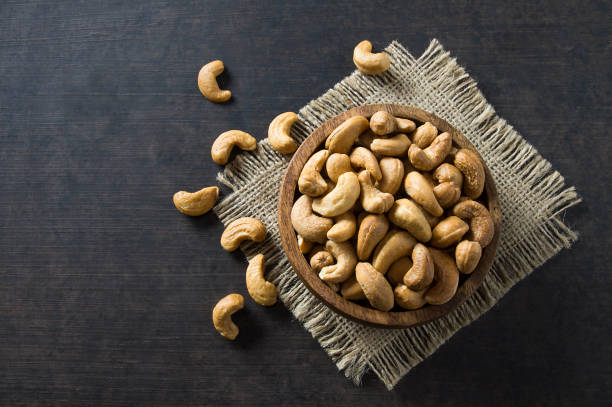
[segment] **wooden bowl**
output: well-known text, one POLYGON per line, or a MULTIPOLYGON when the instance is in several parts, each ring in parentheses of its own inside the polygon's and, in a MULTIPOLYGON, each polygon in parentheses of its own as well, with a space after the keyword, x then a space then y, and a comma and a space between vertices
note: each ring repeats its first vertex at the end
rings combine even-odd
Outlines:
POLYGON ((357 115, 362 115, 368 118, 377 111, 384 110, 398 117, 407 118, 420 123, 429 121, 442 132, 448 132, 452 135, 454 146, 462 148, 467 148, 477 152, 473 145, 458 131, 445 121, 430 113, 414 107, 388 104, 380 104, 357 107, 336 116, 325 122, 308 137, 294 154, 289 164, 280 189, 278 208, 279 212, 278 223, 283 247, 296 273, 310 291, 332 309, 350 319, 367 325, 386 328, 404 328, 421 324, 440 318, 459 306, 479 287, 491 267, 498 244, 501 225, 501 214, 495 185, 489 170, 485 163, 486 182, 484 194, 478 199, 484 201, 494 219, 495 229, 493 240, 483 251, 481 259, 475 271, 467 276, 462 276, 457 292, 450 301, 442 305, 427 305, 417 310, 398 310, 396 306, 390 313, 376 310, 345 299, 326 285, 311 268, 305 257, 298 249, 296 234, 291 224, 290 213, 296 194, 296 186, 299 175, 307 159, 317 150, 327 137, 337 126, 350 117, 357 115))

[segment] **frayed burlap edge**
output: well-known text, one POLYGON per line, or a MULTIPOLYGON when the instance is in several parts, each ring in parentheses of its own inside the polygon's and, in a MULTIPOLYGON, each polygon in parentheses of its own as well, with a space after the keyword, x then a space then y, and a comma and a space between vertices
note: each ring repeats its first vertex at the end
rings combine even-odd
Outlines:
POLYGON ((504 120, 498 117, 470 77, 442 47, 437 40, 433 40, 422 56, 417 60, 396 41, 384 49, 391 59, 391 69, 379 76, 367 76, 356 71, 299 111, 299 122, 292 127, 292 135, 299 143, 329 118, 356 106, 375 103, 393 103, 413 105, 429 111, 445 119, 457 128, 474 144, 486 161, 497 184, 503 216, 500 243, 492 269, 480 288, 458 309, 444 317, 422 326, 401 330, 388 330, 365 327, 341 317, 326 307, 307 290, 293 271, 282 249, 277 223, 277 202, 278 190, 289 159, 273 150, 266 140, 260 142, 256 151, 242 153, 218 175, 218 180, 235 191, 213 208, 224 225, 241 216, 253 216, 262 220, 268 228, 268 237, 261 244, 245 243, 241 247, 248 259, 258 253, 265 254, 269 279, 277 285, 279 298, 320 344, 346 376, 358 384, 367 370, 373 370, 389 390, 412 368, 431 354, 457 331, 470 323, 489 309, 514 285, 563 248, 569 248, 578 236, 562 221, 562 212, 580 201, 573 187, 567 188, 561 175, 504 120))

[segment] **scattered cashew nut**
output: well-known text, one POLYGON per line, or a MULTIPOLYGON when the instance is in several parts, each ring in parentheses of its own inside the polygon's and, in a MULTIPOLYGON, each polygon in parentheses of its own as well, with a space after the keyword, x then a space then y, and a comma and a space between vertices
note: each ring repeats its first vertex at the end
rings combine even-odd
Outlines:
POLYGON ((343 242, 348 240, 353 237, 356 231, 357 224, 355 215, 350 211, 349 211, 334 218, 335 223, 332 227, 327 233, 327 238, 336 242, 343 242))
POLYGON ((265 225, 258 219, 250 217, 242 217, 231 222, 225 229, 221 237, 221 244, 224 249, 231 252, 236 250, 244 240, 249 240, 256 242, 261 242, 265 239, 267 231, 265 225))
POLYGON ((338 153, 347 154, 359 135, 369 127, 369 121, 363 116, 357 115, 359 116, 354 116, 346 120, 335 129, 332 132, 327 138, 325 144, 325 148, 329 150, 332 153, 338 153))
POLYGON ((325 245, 326 250, 330 252, 336 260, 336 264, 323 267, 319 273, 321 280, 332 283, 341 283, 345 281, 354 273, 357 262, 357 257, 354 248, 350 242, 337 243, 328 239, 325 245))
POLYGON ((218 187, 214 186, 204 188, 196 192, 191 193, 186 191, 179 191, 174 194, 173 199, 174 204, 181 213, 191 216, 199 216, 204 214, 210 210, 214 206, 217 201, 219 193, 218 187))
POLYGON ((411 200, 403 198, 396 201, 388 213, 389 220, 394 224, 406 230, 417 239, 422 242, 426 242, 430 240, 432 235, 431 227, 420 207, 411 200))
POLYGON ((390 230, 376 248, 372 260, 372 264, 376 270, 385 275, 391 265, 400 258, 411 254, 413 249, 417 242, 412 235, 407 232, 398 230, 390 230))
POLYGON ((365 170, 360 172, 358 178, 361 190, 360 201, 363 208, 365 210, 372 213, 385 213, 391 208, 394 202, 394 198, 393 195, 379 191, 373 184, 370 176, 369 171, 365 170))
POLYGON ((463 240, 455 247, 455 258, 457 267, 462 274, 469 274, 473 272, 479 263, 482 253, 482 248, 478 242, 463 240))
POLYGON ((477 154, 470 150, 466 149, 459 149, 455 155, 454 164, 463 174, 465 178, 464 181, 463 190, 466 196, 472 199, 478 198, 483 192, 485 184, 485 175, 484 168, 480 159, 477 154))
POLYGON ((427 211, 434 216, 441 216, 444 212, 442 207, 441 207, 436 199, 431 185, 422 174, 416 171, 412 171, 407 174, 404 183, 404 187, 406 192, 412 199, 418 203, 427 211))
POLYGON ((377 181, 381 180, 382 176, 381 170, 378 162, 376 158, 373 153, 369 150, 363 147, 357 147, 350 153, 350 162, 352 167, 357 169, 362 168, 368 171, 372 177, 377 181))
POLYGON ((436 137, 430 145, 424 149, 422 149, 415 144, 412 144, 408 150, 408 155, 415 168, 425 171, 430 171, 443 162, 450 151, 452 144, 452 137, 450 133, 444 132, 436 137))
POLYGON ((370 149, 374 152, 381 155, 388 156, 403 156, 408 150, 411 144, 410 140, 406 134, 401 133, 389 138, 378 138, 374 139, 370 145, 370 149))
POLYGON ((290 130, 293 124, 298 120, 298 116, 293 112, 286 112, 280 114, 273 119, 269 126, 268 133, 268 139, 272 147, 279 152, 283 154, 292 154, 297 148, 297 144, 290 136, 290 130))
POLYGON ((216 103, 224 102, 230 99, 231 95, 231 91, 227 90, 221 90, 218 85, 216 78, 219 75, 224 71, 224 67, 223 62, 219 60, 215 60, 203 66, 199 72, 198 77, 198 87, 202 94, 209 100, 216 103))
POLYGON ((355 47, 353 55, 353 61, 357 68, 363 73, 369 75, 374 75, 379 74, 387 70, 390 65, 389 57, 383 53, 372 53, 372 43, 366 40, 361 42, 355 47))
POLYGON ((264 274, 265 266, 263 254, 256 254, 249 262, 246 272, 246 284, 249 294, 257 304, 264 306, 271 306, 275 304, 277 300, 277 295, 276 286, 272 283, 264 279, 264 274))
POLYGON ((394 306, 394 297, 393 290, 383 274, 382 274, 369 263, 361 262, 356 265, 355 274, 357 281, 371 305, 376 309, 383 311, 389 311, 394 306))
POLYGON ((456 267, 454 259, 444 252, 436 249, 430 248, 430 253, 433 259, 435 272, 434 283, 425 293, 425 301, 430 304, 439 305, 446 303, 454 296, 457 290, 459 281, 459 273, 456 267))
POLYGON ((456 216, 449 216, 437 224, 432 231, 432 238, 430 242, 431 245, 437 248, 446 248, 460 241, 463 236, 468 232, 469 228, 468 224, 458 217, 456 216))
POLYGON ((492 241, 495 230, 493 219, 486 207, 476 201, 470 200, 460 201, 460 202, 454 206, 452 211, 454 215, 462 219, 469 221, 469 231, 466 236, 467 239, 473 241, 478 242, 483 249, 492 241))
POLYGON ((257 145, 256 139, 248 133, 238 130, 230 130, 219 135, 212 145, 211 151, 211 155, 214 162, 220 165, 224 165, 228 162, 232 148, 237 145, 241 150, 252 151, 256 149, 257 145))
POLYGON ((339 176, 337 185, 328 193, 322 197, 312 200, 312 210, 321 215, 327 217, 334 217, 344 213, 351 209, 359 197, 360 191, 358 176, 352 172, 346 172, 339 176))
POLYGON ((215 306, 213 309, 212 315, 213 323, 217 331, 226 339, 233 340, 237 337, 239 330, 238 326, 232 321, 231 316, 244 307, 244 299, 242 295, 238 294, 229 294, 221 299, 215 306))
POLYGON ((312 198, 306 195, 303 195, 294 202, 291 213, 291 219, 292 225, 296 232, 306 240, 319 243, 324 243, 327 237, 327 232, 333 225, 332 219, 321 217, 314 214, 312 210, 312 198))
POLYGON ((409 288, 413 290, 418 291, 425 289, 432 283, 434 276, 434 265, 432 257, 428 248, 419 243, 414 248, 412 254, 412 259, 413 265, 403 277, 403 283, 409 288))
POLYGON ((312 197, 316 197, 322 194, 327 190, 328 186, 326 182, 320 174, 330 153, 326 150, 320 150, 314 154, 308 159, 303 168, 298 179, 298 188, 301 193, 312 197))

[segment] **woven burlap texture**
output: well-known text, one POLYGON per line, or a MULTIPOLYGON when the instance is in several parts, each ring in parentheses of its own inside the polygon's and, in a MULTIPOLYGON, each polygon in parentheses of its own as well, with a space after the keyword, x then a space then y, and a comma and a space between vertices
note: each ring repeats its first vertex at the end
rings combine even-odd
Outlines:
POLYGON ((307 290, 294 272, 282 248, 277 223, 277 203, 278 191, 290 157, 278 154, 265 139, 259 143, 256 151, 240 153, 217 178, 234 191, 213 209, 225 225, 239 217, 250 216, 261 219, 269 230, 265 242, 243 244, 241 248, 248 259, 261 252, 266 256, 267 277, 277 285, 279 298, 320 344, 341 371, 357 384, 366 371, 371 370, 391 389, 413 367, 425 359, 454 334, 488 310, 514 285, 563 248, 568 248, 576 238, 576 234, 563 223, 562 212, 579 201, 574 188, 565 186, 563 177, 503 119, 499 118, 478 89, 477 85, 435 39, 422 56, 416 60, 399 42, 392 42, 385 50, 391 60, 391 68, 381 75, 368 76, 356 71, 299 111, 299 122, 292 127, 292 136, 300 143, 327 119, 356 106, 378 103, 390 103, 410 105, 429 111, 451 123, 471 141, 487 162, 496 183, 503 216, 500 243, 493 266, 482 286, 458 309, 444 317, 422 326, 401 330, 389 330, 366 327, 346 319, 327 308, 307 290))

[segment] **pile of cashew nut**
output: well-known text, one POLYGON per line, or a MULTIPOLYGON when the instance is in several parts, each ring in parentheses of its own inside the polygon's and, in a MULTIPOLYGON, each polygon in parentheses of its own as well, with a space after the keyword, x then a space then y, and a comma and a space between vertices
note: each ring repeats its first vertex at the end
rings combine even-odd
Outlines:
POLYGON ((330 288, 349 300, 360 301, 378 310, 389 311, 396 306, 410 311, 429 304, 440 305, 452 300, 460 283, 460 274, 471 274, 478 265, 484 248, 491 242, 494 234, 493 219, 483 202, 479 202, 485 188, 485 171, 479 156, 471 150, 455 148, 450 133, 441 132, 430 122, 419 124, 379 110, 369 119, 355 115, 339 125, 327 138, 323 148, 315 152, 304 165, 298 180, 299 195, 291 209, 291 222, 297 234, 298 246, 309 262, 312 269, 330 288))

